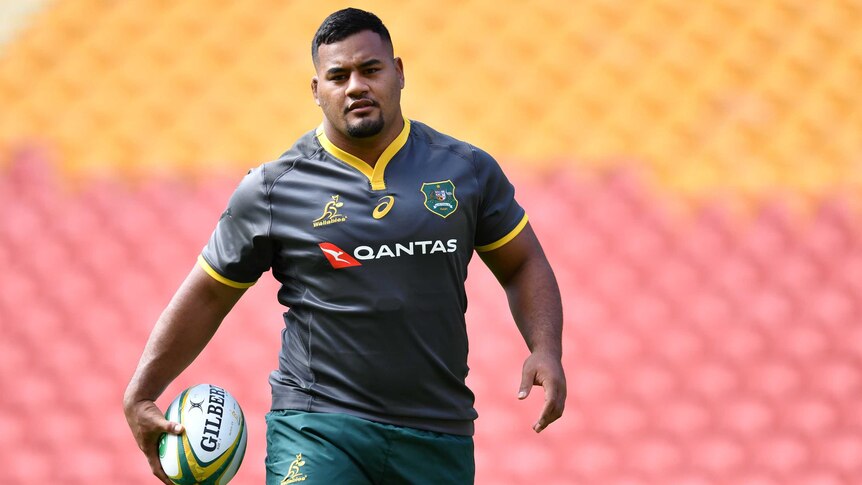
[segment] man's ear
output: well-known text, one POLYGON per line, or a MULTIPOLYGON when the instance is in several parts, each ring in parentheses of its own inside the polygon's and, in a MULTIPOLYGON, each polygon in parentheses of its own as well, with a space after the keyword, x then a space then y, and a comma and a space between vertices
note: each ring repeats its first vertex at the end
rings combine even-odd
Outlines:
POLYGON ((405 85, 405 80, 403 62, 399 56, 394 58, 395 67, 398 74, 400 86, 401 89, 404 89, 405 85))
POLYGON ((317 105, 320 106, 320 101, 317 92, 318 83, 318 79, 316 75, 315 77, 312 78, 311 83, 311 88, 313 96, 317 105))

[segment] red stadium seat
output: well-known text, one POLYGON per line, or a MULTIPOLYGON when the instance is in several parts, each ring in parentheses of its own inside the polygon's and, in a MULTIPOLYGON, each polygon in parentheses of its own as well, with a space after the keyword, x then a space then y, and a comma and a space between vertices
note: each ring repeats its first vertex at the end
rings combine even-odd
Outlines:
MULTIPOLYGON (((746 220, 716 205, 673 218, 623 176, 590 180, 564 173, 558 180, 536 181, 520 195, 545 245, 563 294, 565 314, 564 346, 570 398, 565 417, 538 436, 529 429, 543 406, 541 388, 523 402, 515 398, 526 348, 504 302, 505 294, 477 256, 470 268, 468 322, 471 346, 469 382, 477 395, 477 483, 774 483, 853 483, 844 478, 862 472, 861 447, 854 433, 862 427, 852 404, 858 400, 862 376, 856 364, 862 352, 856 316, 862 306, 862 239, 847 214, 831 207, 816 211, 808 223, 770 207, 746 220)), ((150 472, 140 458, 117 407, 111 413, 94 403, 118 402, 156 319, 194 262, 237 180, 217 179, 198 185, 154 180, 143 186, 92 183, 75 190, 42 197, 38 188, 51 187, 50 176, 22 187, 19 174, 0 176, 1 201, 27 200, 4 208, 0 223, 0 261, 12 274, 0 297, 4 339, 0 344, 1 379, 16 391, 0 399, 0 426, 12 415, 21 421, 7 431, 24 442, 15 459, 2 462, 11 480, 45 479, 55 463, 81 462, 116 481, 130 470, 144 484, 150 472), (70 454, 43 436, 25 432, 32 426, 50 426, 84 444, 70 454), (179 191, 192 201, 183 209, 172 209, 179 191), (41 420, 59 402, 66 410, 41 420), (25 466, 43 467, 27 476, 25 466), (95 422, 106 428, 94 433, 95 422)), ((270 405, 266 377, 276 364, 283 309, 276 301, 277 283, 267 274, 242 299, 202 355, 162 397, 167 399, 185 385, 217 380, 241 397, 256 437, 249 444, 248 463, 263 460, 261 417, 270 405)), ((243 479, 261 481, 262 467, 245 466, 243 479)), ((77 470, 67 476, 74 483, 85 479, 77 470)))
POLYGON ((25 446, 12 450, 8 450, 10 454, 14 454, 15 460, 7 460, 4 472, 5 479, 9 480, 12 483, 20 483, 43 482, 53 480, 55 476, 54 470, 56 470, 54 460, 57 458, 52 454, 45 453, 45 449, 35 446, 25 446))

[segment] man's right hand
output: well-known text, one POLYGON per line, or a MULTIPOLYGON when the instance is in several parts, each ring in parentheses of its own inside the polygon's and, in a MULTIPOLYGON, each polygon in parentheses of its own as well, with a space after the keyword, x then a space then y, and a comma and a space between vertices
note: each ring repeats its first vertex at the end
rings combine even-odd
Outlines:
POLYGON ((184 432, 183 425, 166 420, 163 414, 153 401, 143 400, 125 406, 125 415, 139 448, 143 451, 149 463, 152 473, 167 485, 173 485, 163 470, 159 459, 158 446, 161 435, 167 433, 178 435, 184 432))
POLYGON ((139 447, 144 453, 149 463, 152 473, 167 485, 173 485, 162 469, 158 454, 158 444, 162 434, 167 433, 178 435, 184 432, 182 425, 167 421, 154 401, 161 393, 195 358, 211 339, 225 316, 246 290, 230 287, 214 279, 200 265, 195 265, 158 320, 150 335, 134 374, 130 380, 124 396, 123 405, 126 418, 139 447))

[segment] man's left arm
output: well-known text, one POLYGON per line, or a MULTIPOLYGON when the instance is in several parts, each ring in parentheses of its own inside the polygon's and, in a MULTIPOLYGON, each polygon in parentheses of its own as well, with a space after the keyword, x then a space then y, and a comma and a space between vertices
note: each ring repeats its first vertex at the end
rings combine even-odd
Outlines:
POLYGON ((527 224, 515 238, 498 249, 478 253, 505 290, 513 317, 531 353, 523 364, 522 377, 518 398, 525 399, 533 386, 543 386, 545 402, 541 415, 532 428, 538 433, 560 417, 564 409, 567 392, 566 381, 562 364, 562 306, 560 292, 551 267, 531 226, 527 224))

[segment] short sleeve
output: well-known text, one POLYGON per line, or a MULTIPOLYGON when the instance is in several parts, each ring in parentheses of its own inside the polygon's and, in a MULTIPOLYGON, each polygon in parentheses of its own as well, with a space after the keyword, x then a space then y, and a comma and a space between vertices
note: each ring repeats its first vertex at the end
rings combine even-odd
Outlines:
POLYGON ((215 229, 198 259, 199 265, 213 278, 229 286, 237 288, 247 288, 253 285, 262 274, 270 268, 272 261, 273 246, 269 235, 271 222, 270 205, 263 177, 263 167, 249 171, 229 200, 228 206, 221 216, 215 229))
POLYGON ((519 234, 526 225, 528 220, 525 211, 515 199, 515 189, 503 172, 496 160, 484 151, 474 148, 474 155, 478 183, 481 191, 481 198, 477 220, 477 228, 474 243, 476 251, 481 252, 494 250, 506 244, 519 234))

